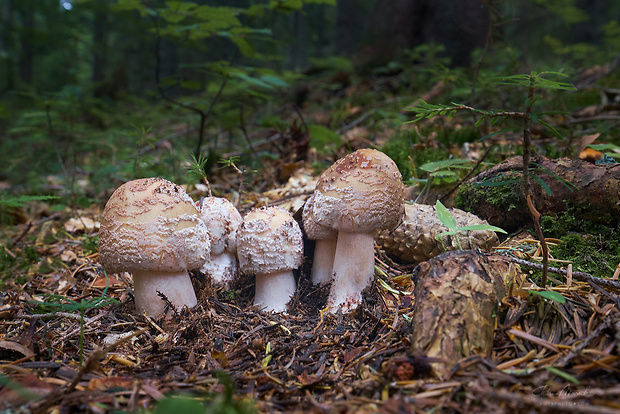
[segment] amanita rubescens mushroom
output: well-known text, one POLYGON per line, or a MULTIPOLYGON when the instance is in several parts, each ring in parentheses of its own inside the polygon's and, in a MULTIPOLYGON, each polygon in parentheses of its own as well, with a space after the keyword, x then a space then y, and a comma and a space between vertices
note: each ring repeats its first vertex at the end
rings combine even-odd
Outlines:
POLYGON ((326 284, 331 281, 333 274, 333 266, 335 255, 338 232, 332 228, 318 224, 314 219, 313 215, 314 203, 314 194, 306 201, 303 211, 303 225, 305 233, 308 239, 315 240, 315 246, 312 265, 311 276, 312 283, 317 284, 326 284))
POLYGON ((402 177, 395 163, 384 153, 371 149, 360 149, 339 160, 327 169, 320 177, 314 195, 313 219, 320 225, 333 228, 338 231, 337 244, 333 268, 333 282, 328 298, 327 304, 332 312, 341 309, 346 312, 356 307, 361 301, 361 292, 372 282, 374 274, 374 245, 373 234, 379 229, 394 229, 401 223, 404 213, 404 206, 402 177))
POLYGON ((213 283, 217 286, 222 286, 229 289, 236 276, 237 270, 237 261, 236 257, 237 245, 237 229, 244 220, 233 204, 225 198, 215 197, 207 197, 196 203, 200 210, 200 214, 207 228, 211 242, 211 252, 210 259, 201 267, 201 271, 212 279, 213 283))
POLYGON ((246 274, 254 274, 256 278, 254 305, 262 308, 267 311, 285 312, 287 304, 295 293, 296 283, 292 270, 301 266, 303 245, 301 229, 297 223, 289 213, 280 207, 257 208, 249 212, 240 226, 237 235, 239 263, 241 270, 246 274))
POLYGON ((124 184, 115 191, 106 204, 100 229, 99 248, 99 261, 107 272, 114 273, 123 271, 132 272, 133 276, 136 309, 140 312, 144 309, 149 316, 160 316, 163 312, 166 304, 158 292, 164 295, 177 309, 194 306, 198 302, 187 270, 198 269, 209 257, 210 243, 206 227, 190 197, 180 186, 161 178, 147 178, 130 181, 124 184))

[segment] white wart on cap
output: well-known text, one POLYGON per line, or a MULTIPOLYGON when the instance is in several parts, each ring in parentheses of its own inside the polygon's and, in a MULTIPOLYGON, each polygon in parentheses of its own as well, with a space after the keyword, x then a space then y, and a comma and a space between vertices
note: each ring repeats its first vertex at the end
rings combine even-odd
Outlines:
POLYGON ((209 258, 210 244, 207 230, 191 198, 180 186, 161 178, 146 178, 131 181, 124 184, 115 191, 108 201, 103 212, 99 242, 99 261, 107 272, 113 273, 125 271, 133 274, 135 300, 136 308, 139 312, 145 311, 150 316, 159 316, 163 314, 166 303, 158 293, 163 294, 177 310, 184 306, 193 307, 198 302, 187 270, 198 269, 209 258))
POLYGON ((239 264, 242 271, 246 274, 252 274, 256 275, 254 305, 262 308, 267 311, 286 312, 286 306, 296 291, 296 283, 292 270, 297 268, 301 265, 303 258, 302 252, 303 248, 302 234, 298 224, 286 210, 278 207, 256 208, 247 214, 239 228, 237 236, 239 264))
POLYGON ((374 275, 374 245, 373 234, 377 229, 395 229, 403 219, 404 207, 402 177, 395 163, 384 153, 371 149, 360 149, 339 160, 327 169, 319 179, 314 196, 313 218, 318 224, 339 231, 333 268, 334 280, 329 294, 327 303, 331 311, 350 311, 361 302, 361 292, 372 282, 374 275))
POLYGON ((211 252, 210 259, 201 267, 201 271, 212 279, 214 285, 223 287, 230 289, 233 282, 237 274, 237 261, 236 257, 237 247, 237 232, 238 228, 243 221, 242 216, 231 202, 224 198, 218 197, 207 197, 196 203, 200 210, 200 215, 206 226, 211 240, 211 252))

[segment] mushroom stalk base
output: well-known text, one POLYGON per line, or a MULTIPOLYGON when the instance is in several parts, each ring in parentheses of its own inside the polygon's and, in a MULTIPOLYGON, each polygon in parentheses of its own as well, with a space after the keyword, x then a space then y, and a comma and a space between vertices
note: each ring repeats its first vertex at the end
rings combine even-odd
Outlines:
POLYGON ((360 304, 362 291, 371 284, 374 276, 374 241, 372 233, 352 233, 339 231, 333 270, 334 278, 327 301, 330 312, 337 312, 340 308, 344 312, 351 311, 360 304))
POLYGON ((294 294, 296 289, 296 283, 292 271, 288 270, 269 274, 256 274, 255 291, 254 305, 259 307, 266 311, 283 312, 288 311, 286 306, 294 294))
POLYGON ((333 266, 337 241, 336 239, 321 239, 316 240, 312 266, 311 282, 315 284, 326 284, 331 281, 333 274, 333 266))
POLYGON ((237 264, 235 255, 228 252, 224 252, 218 255, 212 253, 210 259, 202 266, 201 271, 212 279, 213 285, 230 289, 237 273, 237 264))
POLYGON ((177 272, 157 272, 149 271, 147 272, 133 272, 135 304, 138 313, 146 312, 148 316, 157 317, 163 315, 166 304, 164 299, 158 295, 158 291, 162 293, 174 306, 177 311, 186 306, 190 308, 197 304, 197 300, 191 280, 187 271, 177 272))

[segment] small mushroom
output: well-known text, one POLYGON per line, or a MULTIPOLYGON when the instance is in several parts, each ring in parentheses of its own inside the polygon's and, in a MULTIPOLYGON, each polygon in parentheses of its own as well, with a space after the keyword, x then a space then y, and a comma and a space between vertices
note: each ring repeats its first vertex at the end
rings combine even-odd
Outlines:
POLYGON ((267 311, 285 312, 287 304, 295 293, 296 283, 292 270, 301 266, 303 245, 301 229, 297 223, 287 211, 278 207, 263 207, 249 212, 240 226, 237 235, 239 264, 242 271, 246 274, 254 274, 256 278, 254 305, 262 308, 267 311))
POLYGON ((237 229, 244 220, 233 204, 225 198, 215 197, 207 197, 196 203, 200 210, 200 215, 206 226, 211 240, 211 252, 210 259, 201 267, 201 271, 206 275, 210 277, 216 286, 222 286, 229 289, 237 274, 237 261, 236 257, 237 247, 237 229))
POLYGON ((195 306, 198 302, 187 270, 198 269, 209 258, 210 244, 207 229, 190 197, 180 186, 161 178, 145 178, 127 182, 115 190, 104 208, 100 231, 99 246, 99 261, 107 272, 114 273, 125 271, 133 273, 135 302, 136 308, 140 313, 143 308, 150 317, 163 315, 166 303, 159 294, 163 294, 176 309, 195 306))
POLYGON ((312 283, 317 284, 326 284, 331 281, 333 274, 333 268, 338 232, 332 228, 321 225, 316 222, 313 217, 314 201, 314 195, 307 200, 302 213, 304 230, 308 239, 315 240, 315 246, 312 265, 311 276, 312 283))
POLYGON ((404 213, 404 206, 402 177, 395 163, 384 153, 371 149, 360 149, 339 160, 327 169, 320 177, 314 195, 313 219, 320 225, 332 228, 338 231, 337 243, 333 268, 333 281, 327 302, 331 312, 341 309, 345 312, 352 310, 361 302, 361 292, 372 282, 374 275, 374 245, 373 234, 379 229, 394 229, 401 223, 404 213))

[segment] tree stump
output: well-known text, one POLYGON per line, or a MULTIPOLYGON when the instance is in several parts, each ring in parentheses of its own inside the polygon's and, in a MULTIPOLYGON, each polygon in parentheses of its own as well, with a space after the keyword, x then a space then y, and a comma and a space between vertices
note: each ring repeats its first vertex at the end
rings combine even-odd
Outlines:
POLYGON ((417 266, 417 279, 414 292, 415 298, 412 324, 413 328, 411 354, 418 356, 422 355, 444 361, 432 363, 433 369, 438 376, 444 377, 459 359, 476 354, 488 355, 491 351, 494 337, 494 321, 499 304, 506 293, 504 280, 519 268, 499 256, 487 256, 472 250, 458 250, 444 253, 417 266))
MULTIPOLYGON (((551 193, 550 195, 535 179, 530 179, 534 203, 538 211, 544 215, 553 215, 567 210, 572 205, 578 218, 609 225, 618 223, 620 216, 620 164, 609 164, 595 165, 583 160, 570 158, 552 159, 535 154, 531 160, 531 173, 544 181, 551 193)), ((513 231, 524 225, 531 223, 531 217, 521 190, 523 165, 521 155, 510 158, 473 178, 459 190, 456 203, 459 208, 472 212, 492 224, 508 231, 513 231), (494 182, 493 186, 479 185, 484 182, 494 182), (502 181, 511 183, 498 186, 502 181)))

